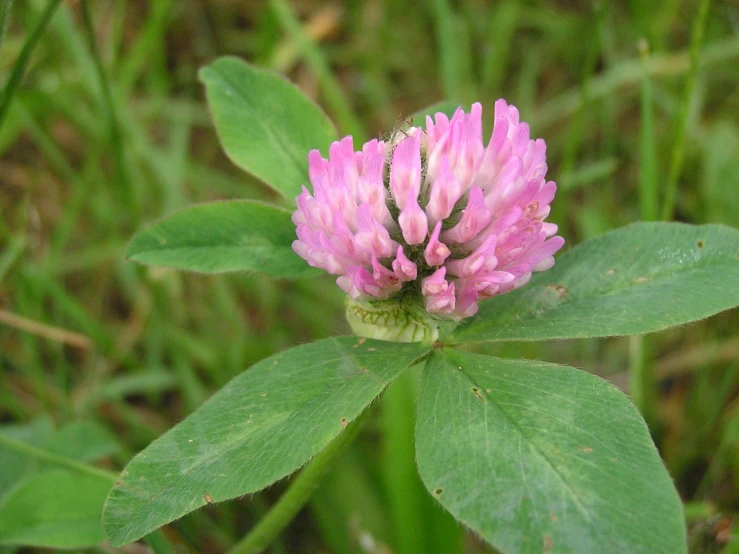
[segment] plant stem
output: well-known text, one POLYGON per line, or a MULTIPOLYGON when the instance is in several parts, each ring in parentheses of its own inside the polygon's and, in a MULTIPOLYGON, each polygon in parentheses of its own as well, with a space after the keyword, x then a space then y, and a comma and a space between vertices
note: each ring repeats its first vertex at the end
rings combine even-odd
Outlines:
POLYGON ((256 554, 264 551, 270 544, 292 520, 309 499, 314 490, 339 456, 357 435, 364 418, 360 417, 352 423, 331 443, 322 451, 300 472, 277 502, 249 533, 230 550, 228 554, 256 554))
POLYGON ((645 39, 639 42, 640 55, 642 64, 641 101, 640 150, 640 158, 639 201, 642 221, 656 221, 659 217, 657 182, 656 143, 654 133, 654 115, 651 81, 648 73, 649 47, 645 39))
POLYGON ((169 542, 161 529, 155 531, 144 537, 144 540, 154 553, 155 554, 175 554, 175 550, 169 542))
MULTIPOLYGON (((656 178, 656 144, 654 132, 654 112, 650 77, 648 72, 649 56, 649 45, 644 38, 639 44, 642 71, 641 90, 641 107, 639 175, 639 204, 642 221, 654 221, 659 219, 659 202, 656 178)), ((629 379, 633 401, 652 430, 655 423, 654 414, 654 404, 656 397, 654 389, 655 383, 653 367, 647 354, 649 350, 646 336, 640 335, 629 338, 629 379)))
POLYGON ((406 369, 385 392, 381 399, 383 448, 382 463, 394 541, 392 550, 394 554, 459 554, 462 550, 462 530, 458 523, 433 500, 420 479, 416 465, 415 444, 416 405, 420 392, 420 371, 424 367, 422 362, 417 365, 406 369))
POLYGON ((50 21, 55 12, 61 3, 61 0, 50 0, 39 21, 34 29, 26 40, 19 56, 14 65, 4 90, 0 99, 0 128, 1 128, 10 105, 25 72, 26 66, 30 57, 44 30, 50 21))
POLYGON ((424 530, 423 495, 427 495, 416 471, 414 440, 415 418, 415 406, 418 395, 418 385, 415 372, 408 368, 400 375, 385 392, 381 398, 382 416, 383 455, 382 460, 390 514, 392 518, 394 542, 393 551, 397 554, 410 554, 418 552, 426 552, 426 538, 427 534, 424 530))
POLYGON ((700 5, 698 14, 693 25, 690 50, 690 63, 675 131, 670 170, 667 183, 662 213, 662 220, 671 220, 673 215, 677 192, 677 185, 682 169, 684 155, 685 135, 697 70, 699 63, 699 53, 711 0, 702 0, 700 5))
POLYGON ((629 378, 631 398, 654 434, 656 422, 654 416, 655 388, 653 373, 648 362, 647 350, 643 335, 629 337, 629 378))

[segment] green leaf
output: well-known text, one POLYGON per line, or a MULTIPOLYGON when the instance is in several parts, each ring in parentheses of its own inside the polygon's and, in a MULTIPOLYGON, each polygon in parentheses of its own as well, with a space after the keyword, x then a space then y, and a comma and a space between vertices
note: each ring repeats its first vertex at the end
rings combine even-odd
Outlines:
POLYGON ((179 382, 175 375, 164 368, 154 366, 143 368, 139 373, 132 373, 111 377, 101 384, 97 390, 93 392, 93 401, 99 401, 105 399, 120 399, 128 395, 144 393, 150 395, 160 394, 164 391, 176 388, 179 382))
POLYGON ((127 258, 143 264, 167 266, 180 269, 204 273, 217 273, 229 271, 257 271, 273 277, 290 278, 313 275, 319 272, 311 267, 291 249, 291 244, 296 238, 294 225, 291 221, 291 214, 279 208, 252 201, 227 201, 199 205, 178 211, 136 234, 128 248, 127 258))
MULTIPOLYGON (((21 481, 24 476, 38 469, 38 462, 26 452, 21 452, 1 443, 0 445, 0 497, 8 491, 12 486, 21 481)), ((41 448, 47 443, 54 432, 53 423, 51 419, 44 417, 24 425, 10 425, 0 427, 0 433, 12 439, 30 444, 41 448)))
POLYGON ((336 139, 336 132, 331 122, 319 107, 308 98, 294 85, 282 77, 250 65, 235 57, 224 57, 217 60, 209 67, 202 68, 199 75, 206 88, 208 100, 217 132, 226 153, 235 164, 266 183, 286 197, 293 198, 299 194, 302 186, 308 182, 307 155, 312 148, 326 151, 330 143, 336 139))
POLYGON ((609 553, 650 554, 679 554, 687 551, 681 501, 649 435, 647 426, 626 396, 604 380, 573 368, 524 360, 507 360, 454 351, 434 354, 425 367, 416 434, 416 444, 419 472, 429 491, 445 508, 504 554, 559 552, 575 554, 609 553))
POLYGON ((9 544, 64 548, 76 548, 94 545, 106 540, 101 523, 102 507, 112 482, 100 477, 64 470, 53 470, 29 477, 6 495, 0 504, 0 544, 9 544))
POLYGON ((102 520, 114 547, 123 545, 212 501, 218 502, 258 491, 295 471, 325 447, 403 370, 428 351, 428 345, 400 344, 345 337, 303 345, 263 360, 233 380, 195 412, 136 456, 124 470, 109 496, 102 520))
POLYGON ((66 458, 88 462, 94 461, 115 453, 120 450, 120 445, 110 431, 100 423, 93 420, 86 420, 70 423, 55 433, 45 447, 48 451, 66 458))
POLYGON ((466 321, 451 335, 450 341, 465 342, 578 338, 643 334, 698 320, 739 305, 739 230, 720 225, 694 226, 678 223, 636 223, 576 246, 559 258, 554 268, 536 275, 529 284, 513 292, 482 302, 477 316, 466 321))

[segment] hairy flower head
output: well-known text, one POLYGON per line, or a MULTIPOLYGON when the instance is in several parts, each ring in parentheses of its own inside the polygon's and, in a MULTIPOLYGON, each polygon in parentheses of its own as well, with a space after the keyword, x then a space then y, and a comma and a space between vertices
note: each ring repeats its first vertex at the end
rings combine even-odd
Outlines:
POLYGON ((395 132, 390 141, 371 140, 356 152, 351 135, 330 145, 328 161, 316 150, 309 152, 309 175, 313 193, 303 186, 293 217, 298 237, 292 248, 311 265, 339 276, 336 283, 357 303, 402 299, 406 306, 410 297, 432 317, 459 321, 477 313, 479 300, 504 293, 527 284, 533 272, 546 270, 554 264, 553 254, 565 243, 554 224, 545 222, 557 185, 546 179, 546 145, 542 139, 530 139, 528 125, 519 121, 519 111, 501 99, 495 103, 494 128, 487 145, 483 144, 481 104, 473 104, 469 114, 459 108, 450 120, 443 112, 427 117, 425 130, 417 126, 395 132))

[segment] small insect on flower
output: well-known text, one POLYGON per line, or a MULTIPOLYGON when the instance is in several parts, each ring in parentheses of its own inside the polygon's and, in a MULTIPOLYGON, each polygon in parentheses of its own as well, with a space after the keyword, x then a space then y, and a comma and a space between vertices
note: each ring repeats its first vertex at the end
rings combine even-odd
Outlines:
POLYGON ((553 254, 564 245, 563 237, 556 236, 557 226, 546 221, 557 186, 546 179, 546 145, 542 139, 530 139, 528 124, 520 122, 518 110, 501 99, 495 103, 493 135, 485 146, 482 139, 482 105, 473 104, 469 114, 459 107, 451 119, 441 112, 426 118, 426 128, 399 124, 388 141, 372 140, 355 152, 351 135, 330 145, 328 161, 316 150, 309 152, 309 176, 314 193, 303 187, 292 219, 298 232, 292 248, 311 265, 337 275, 337 283, 350 297, 347 314, 354 331, 359 335, 397 341, 436 340, 440 322, 461 320, 477 313, 479 300, 511 291, 529 282, 532 272, 547 270, 554 264, 553 254))

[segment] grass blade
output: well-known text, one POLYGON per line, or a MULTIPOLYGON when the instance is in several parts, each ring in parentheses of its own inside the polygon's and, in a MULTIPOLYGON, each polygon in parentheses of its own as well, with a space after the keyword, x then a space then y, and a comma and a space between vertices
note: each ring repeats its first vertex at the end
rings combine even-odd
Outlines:
POLYGON ((641 116, 640 139, 640 162, 639 201, 642 221, 654 221, 659 218, 658 209, 656 146, 654 131, 654 112, 652 96, 652 84, 647 69, 649 58, 648 43, 643 39, 639 44, 643 72, 641 84, 641 116))
MULTIPOLYGON (((17 60, 12 69, 10 76, 0 99, 0 128, 1 128, 10 105, 23 77, 27 65, 31 55, 43 32, 61 3, 61 0, 50 0, 36 26, 25 42, 22 50, 17 60)), ((6 23, 5 14, 2 14, 2 25, 6 23)))
POLYGON ((123 134, 113 98, 110 84, 97 47, 89 4, 88 0, 83 0, 82 7, 84 30, 88 43, 88 47, 91 52, 102 93, 109 129, 109 136, 114 156, 117 181, 124 196, 124 200, 132 213, 136 214, 138 210, 131 186, 131 182, 127 165, 123 134))
POLYGON ((7 27, 7 23, 12 6, 13 0, 0 0, 0 48, 4 38, 7 27))
POLYGON ((677 184, 681 173, 685 148, 685 135, 690 108, 699 62, 699 52, 706 24, 708 11, 711 4, 710 0, 702 0, 700 5, 698 14, 693 25, 690 50, 690 63, 675 130, 670 169, 662 212, 662 219, 668 220, 672 219, 677 195, 677 184))
POLYGON ((465 87, 466 82, 465 75, 468 66, 467 62, 469 58, 463 50, 465 42, 461 41, 456 26, 457 21, 456 16, 447 0, 434 0, 432 7, 432 11, 435 21, 435 26, 442 85, 445 98, 457 102, 462 102, 466 100, 465 87))
POLYGON ((328 61, 321 51, 305 32, 293 11, 287 0, 271 0, 270 7, 284 29, 299 46, 303 56, 319 82, 329 108, 336 118, 336 122, 339 128, 353 136, 356 143, 364 142, 364 133, 362 124, 356 117, 343 91, 331 72, 328 61))

